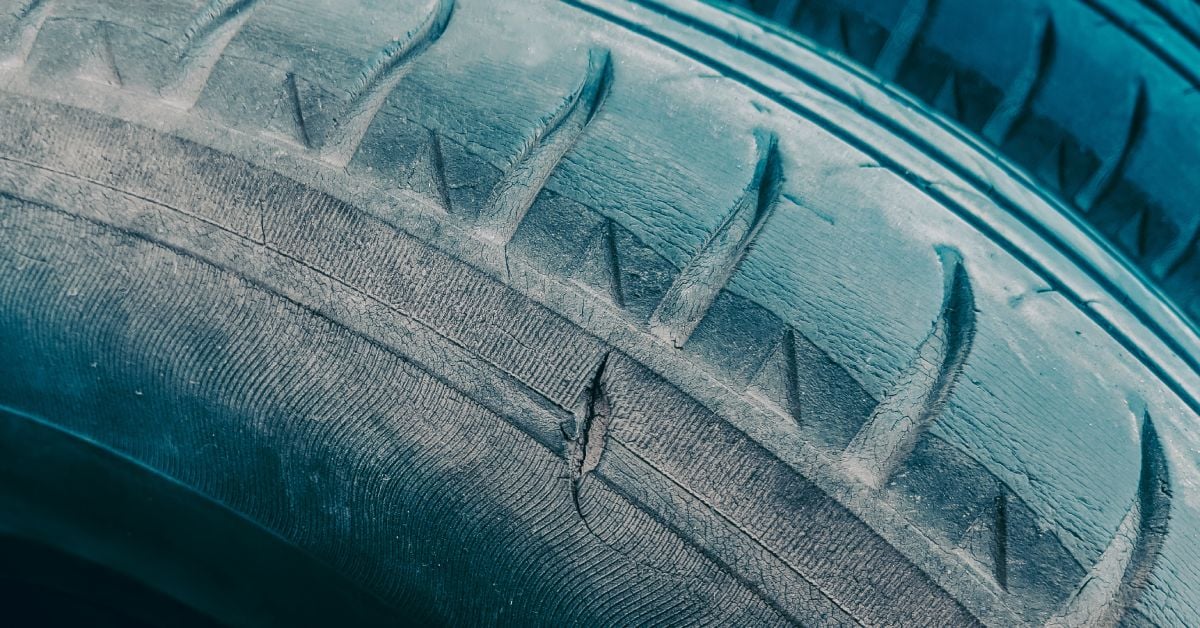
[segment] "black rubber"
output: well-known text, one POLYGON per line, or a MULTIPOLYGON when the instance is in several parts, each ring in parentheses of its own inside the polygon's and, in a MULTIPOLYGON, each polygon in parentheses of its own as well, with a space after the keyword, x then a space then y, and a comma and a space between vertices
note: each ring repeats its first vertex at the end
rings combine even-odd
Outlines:
MULTIPOLYGON (((1200 344, 1191 327, 1187 230, 1151 231, 1188 220, 1188 136, 1170 126, 1197 110, 1164 106, 1172 77, 1119 51, 1130 45, 1161 61, 1165 39, 1137 39, 1144 21, 1113 18, 1141 8, 1068 0, 1045 8, 977 3, 932 2, 750 5, 760 16, 686 0, 366 0, 22 1, 6 4, 0 112, 0 536, 109 573, 137 621, 266 625, 481 624, 558 625, 1200 625, 1200 477, 1197 473, 1200 344), (1124 100, 1091 90, 1093 76, 1055 74, 1090 45, 1093 65, 1121 56, 1105 85, 1137 71, 1123 132, 1055 108, 1070 100, 1113 112, 1124 100), (1054 186, 1026 158, 1049 127, 1062 136, 1054 186), (1140 214, 1135 249, 1105 225, 1140 214), (1108 27, 1071 27, 1059 13, 1079 10, 1108 27)), ((1163 1, 1147 9, 1189 42, 1186 21, 1163 1)), ((34 572, 23 549, 3 574, 34 572)))

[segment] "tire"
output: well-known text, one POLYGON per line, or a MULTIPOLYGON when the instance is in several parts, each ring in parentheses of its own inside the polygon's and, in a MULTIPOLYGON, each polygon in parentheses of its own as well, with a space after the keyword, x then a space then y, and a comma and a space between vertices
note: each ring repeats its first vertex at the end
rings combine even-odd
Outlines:
MULTIPOLYGON (((920 102, 921 40, 924 2, 910 2, 883 45, 900 75, 879 74, 748 14, 679 0, 384 1, 250 0, 25 1, 8 4, 0 146, 0 534, 117 574, 143 618, 169 624, 174 612, 227 625, 562 624, 877 625, 1200 625, 1200 523, 1197 346, 1178 274, 1160 277, 1073 207, 1080 194, 1042 184, 1007 138, 991 148, 967 114, 953 119, 920 102), (141 603, 148 587, 170 602, 141 603)), ((1184 167, 1191 135, 1151 140, 1161 83, 1144 69, 1137 151, 1099 166, 1102 203, 1116 203, 1144 160, 1184 167)), ((1098 5, 1069 1, 1107 26, 1054 41, 1111 50, 1135 40, 1098 5)), ((1041 105, 998 93, 1010 131, 1041 105)), ((991 32, 978 38, 997 58, 1030 48, 991 32)), ((1037 24, 1037 10, 1021 6, 1003 18, 1037 24)), ((1081 79, 1071 97, 1099 102, 1081 79)), ((1184 205, 1153 205, 1182 220, 1184 205)))
POLYGON ((1200 190, 1200 182, 1189 170, 1200 158, 1200 118, 1196 93, 1200 88, 1200 13, 1193 3, 1170 0, 1078 0, 1066 2, 1018 0, 997 11, 995 4, 960 0, 822 0, 800 3, 783 0, 754 0, 740 3, 742 10, 788 32, 804 35, 837 57, 863 64, 872 75, 894 84, 1020 166, 1050 200, 1102 238, 1121 257, 1176 304, 1181 313, 1194 321, 1200 312, 1200 258, 1196 254, 1200 221, 1191 201, 1200 190))

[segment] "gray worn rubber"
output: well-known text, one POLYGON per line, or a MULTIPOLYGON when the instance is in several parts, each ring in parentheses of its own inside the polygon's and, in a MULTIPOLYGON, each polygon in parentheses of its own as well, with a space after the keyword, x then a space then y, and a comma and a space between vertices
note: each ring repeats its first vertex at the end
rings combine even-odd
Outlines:
POLYGON ((0 482, 57 487, 0 491, 0 532, 37 537, 116 568, 225 623, 294 625, 344 613, 358 623, 442 620, 451 624, 1200 625, 1200 492, 1196 338, 1171 305, 998 155, 846 64, 714 8, 691 2, 420 0, 145 0, 8 2, 0 110, 0 427, 12 452, 0 458, 0 482), (121 482, 164 497, 137 506, 205 549, 115 523, 97 527, 70 495, 71 476, 56 452, 80 452, 80 500, 121 482), (224 537, 294 567, 217 578, 263 562, 244 551, 217 553, 224 537))

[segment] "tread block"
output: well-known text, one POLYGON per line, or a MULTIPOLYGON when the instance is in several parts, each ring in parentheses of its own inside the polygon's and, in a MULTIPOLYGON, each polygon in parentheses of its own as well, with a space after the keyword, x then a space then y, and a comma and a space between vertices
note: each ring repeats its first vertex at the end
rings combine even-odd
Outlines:
POLYGON ((927 434, 921 438, 906 464, 889 480, 888 491, 906 503, 919 503, 921 507, 910 511, 923 528, 936 531, 948 546, 957 546, 968 552, 977 563, 988 570, 1002 588, 1026 601, 1030 622, 1041 621, 1050 610, 1058 608, 1074 589, 1085 570, 1055 535, 1038 522, 1031 510, 993 475, 976 461, 938 437, 927 434), (998 498, 1003 500, 1003 516, 997 505, 998 498))
POLYGON ((539 196, 509 244, 509 251, 531 261, 548 272, 565 275, 586 286, 602 298, 611 299, 613 285, 619 282, 623 308, 638 320, 645 320, 657 305, 678 271, 669 261, 633 236, 630 232, 576 201, 547 191, 539 196), (615 259, 617 281, 611 279, 612 268, 605 268, 612 259, 596 260, 598 251, 615 259), (608 239, 611 227, 611 240, 601 248, 597 243, 608 239))

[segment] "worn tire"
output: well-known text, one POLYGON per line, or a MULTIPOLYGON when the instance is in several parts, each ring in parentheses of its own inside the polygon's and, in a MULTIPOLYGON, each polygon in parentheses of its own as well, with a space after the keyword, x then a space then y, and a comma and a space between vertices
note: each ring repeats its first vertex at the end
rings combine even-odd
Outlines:
MULTIPOLYGON (((835 17, 844 55, 799 17, 782 30, 749 13, 680 0, 355 0, 23 0, 5 3, 0 142, 0 533, 113 573, 147 621, 248 625, 529 624, 1200 625, 1200 511, 1197 340, 1190 318, 1193 210, 1185 117, 1153 95, 1174 88, 1166 71, 1139 65, 1132 120, 1114 157, 1061 128, 1051 186, 1027 157, 1039 124, 1065 123, 1055 99, 1096 103, 1095 82, 1050 79, 1044 34, 1015 44, 999 26, 977 35, 970 55, 939 39, 938 16, 973 13, 979 2, 814 3, 835 17), (144 603, 146 587, 170 602, 144 603)), ((1052 11, 1081 11, 1108 27, 1075 32, 1037 6, 996 4, 997 24, 1058 25, 1055 50, 1144 48, 1104 0, 1062 0, 1052 11)), ((752 3, 748 7, 772 18, 790 3, 752 3)), ((19 578, 37 559, 0 571, 0 578, 19 578)), ((1171 24, 1181 41, 1196 42, 1182 17, 1171 24)), ((1195 71, 1189 44, 1174 64, 1195 71)))

